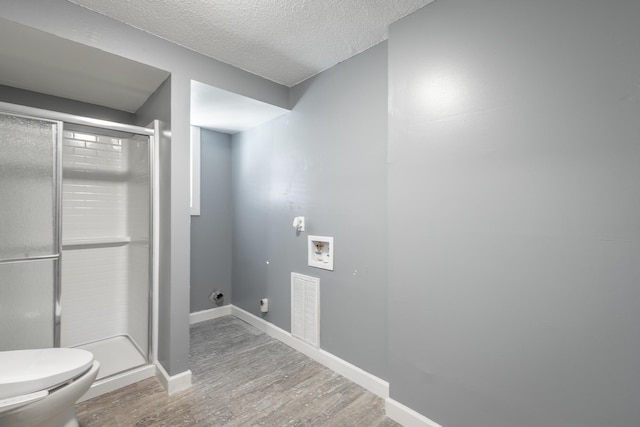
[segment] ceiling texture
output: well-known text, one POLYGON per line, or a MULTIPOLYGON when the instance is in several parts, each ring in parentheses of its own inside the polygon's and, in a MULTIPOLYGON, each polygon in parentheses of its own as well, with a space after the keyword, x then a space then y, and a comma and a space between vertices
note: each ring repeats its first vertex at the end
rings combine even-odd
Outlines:
POLYGON ((289 87, 293 86, 387 39, 389 24, 432 2, 434 0, 179 0, 67 0, 79 5, 228 64, 289 87))

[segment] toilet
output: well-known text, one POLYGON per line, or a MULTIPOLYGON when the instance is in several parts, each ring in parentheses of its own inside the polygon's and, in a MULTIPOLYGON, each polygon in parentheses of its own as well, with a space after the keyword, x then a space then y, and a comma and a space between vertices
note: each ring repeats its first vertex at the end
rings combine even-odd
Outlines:
POLYGON ((19 350, 0 352, 0 427, 78 427, 74 406, 76 401, 86 393, 97 376, 100 364, 95 360, 92 353, 86 350, 66 348, 50 348, 46 349, 19 350))

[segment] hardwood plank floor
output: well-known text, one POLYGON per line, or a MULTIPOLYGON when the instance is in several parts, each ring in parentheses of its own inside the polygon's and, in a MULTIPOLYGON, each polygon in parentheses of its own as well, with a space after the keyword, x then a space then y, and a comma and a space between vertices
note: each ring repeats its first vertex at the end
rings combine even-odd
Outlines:
POLYGON ((384 401, 366 390, 233 316, 227 316, 191 326, 190 368, 193 375, 193 386, 188 390, 168 396, 154 377, 113 392, 76 405, 80 427, 171 426, 359 426, 392 427, 400 425, 384 416, 384 401))

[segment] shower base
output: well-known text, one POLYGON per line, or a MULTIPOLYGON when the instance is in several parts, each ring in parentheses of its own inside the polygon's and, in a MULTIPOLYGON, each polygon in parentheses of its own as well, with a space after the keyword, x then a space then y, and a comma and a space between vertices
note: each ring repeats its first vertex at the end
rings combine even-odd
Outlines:
POLYGON ((148 362, 128 336, 118 336, 75 347, 93 352, 95 359, 101 364, 97 379, 98 380, 144 365, 148 362))

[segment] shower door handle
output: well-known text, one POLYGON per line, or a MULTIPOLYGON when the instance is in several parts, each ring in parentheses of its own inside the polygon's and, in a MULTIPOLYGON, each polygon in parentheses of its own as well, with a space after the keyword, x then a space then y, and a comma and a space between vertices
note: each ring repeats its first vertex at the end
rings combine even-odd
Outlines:
POLYGON ((18 258, 8 259, 0 259, 0 264, 4 264, 24 262, 34 261, 49 260, 60 260, 60 254, 52 254, 50 255, 37 256, 29 257, 18 258))

